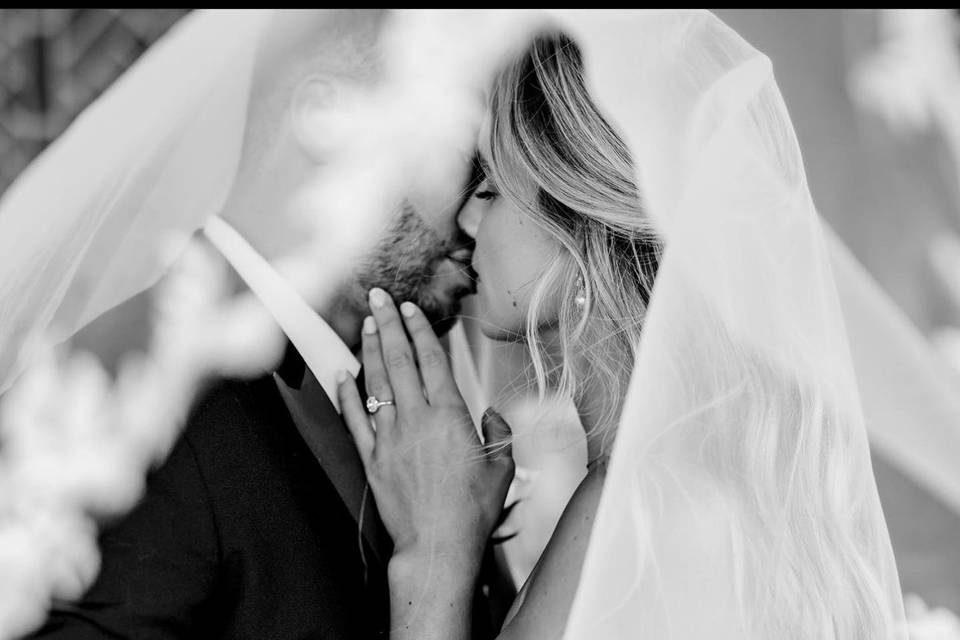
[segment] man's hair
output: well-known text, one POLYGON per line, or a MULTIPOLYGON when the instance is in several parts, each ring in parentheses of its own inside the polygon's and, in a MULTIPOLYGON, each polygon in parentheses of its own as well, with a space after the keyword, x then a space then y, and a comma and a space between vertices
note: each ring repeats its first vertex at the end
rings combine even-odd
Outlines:
POLYGON ((383 10, 339 10, 284 10, 277 13, 265 30, 257 46, 250 92, 243 154, 244 164, 260 160, 280 129, 298 84, 311 75, 323 75, 336 82, 346 82, 360 85, 372 83, 382 74, 382 61, 379 41, 388 14, 383 10))

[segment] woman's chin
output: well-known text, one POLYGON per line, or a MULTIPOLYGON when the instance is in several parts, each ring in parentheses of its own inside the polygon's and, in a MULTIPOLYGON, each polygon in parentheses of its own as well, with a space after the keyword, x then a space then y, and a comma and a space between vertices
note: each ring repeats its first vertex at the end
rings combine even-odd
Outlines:
POLYGON ((482 334, 489 339, 500 342, 519 342, 523 340, 522 332, 520 328, 513 328, 507 327, 486 316, 481 313, 479 325, 482 334))
POLYGON ((522 341, 523 321, 519 314, 511 314, 508 309, 504 309, 502 304, 491 304, 492 300, 498 303, 502 302, 491 295, 481 283, 473 302, 473 310, 482 334, 492 340, 504 342, 515 342, 522 341))

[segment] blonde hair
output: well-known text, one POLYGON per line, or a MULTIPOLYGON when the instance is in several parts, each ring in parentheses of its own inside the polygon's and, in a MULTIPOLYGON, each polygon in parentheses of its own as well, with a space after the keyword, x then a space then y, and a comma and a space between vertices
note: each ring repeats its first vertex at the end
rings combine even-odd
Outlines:
POLYGON ((561 245, 562 250, 551 262, 532 293, 525 335, 541 399, 550 380, 559 392, 574 398, 585 391, 602 394, 603 415, 594 416, 595 433, 605 439, 613 435, 632 368, 642 323, 659 260, 660 245, 650 223, 643 213, 627 146, 594 105, 584 83, 581 53, 574 42, 560 33, 539 35, 521 57, 498 76, 491 98, 491 172, 501 194, 513 201, 561 245), (557 295, 560 301, 557 324, 560 358, 554 363, 549 360, 538 320, 543 303, 557 295), (521 197, 523 183, 532 178, 538 190, 534 203, 521 197))

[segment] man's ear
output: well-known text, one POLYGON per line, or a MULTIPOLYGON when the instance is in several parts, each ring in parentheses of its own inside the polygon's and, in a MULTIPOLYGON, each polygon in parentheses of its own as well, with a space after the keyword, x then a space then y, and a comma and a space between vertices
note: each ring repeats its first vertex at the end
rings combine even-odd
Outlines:
POLYGON ((301 80, 293 92, 291 108, 292 128, 297 143, 310 158, 316 162, 322 162, 332 148, 334 139, 333 118, 334 111, 340 100, 338 87, 329 76, 313 74, 301 80))

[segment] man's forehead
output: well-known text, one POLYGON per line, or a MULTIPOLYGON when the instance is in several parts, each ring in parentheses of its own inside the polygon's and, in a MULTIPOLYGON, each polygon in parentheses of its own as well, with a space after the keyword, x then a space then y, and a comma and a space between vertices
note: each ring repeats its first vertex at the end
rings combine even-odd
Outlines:
POLYGON ((456 216, 463 204, 482 180, 482 174, 480 155, 475 148, 470 153, 461 156, 455 169, 451 169, 446 180, 432 180, 430 184, 421 185, 407 196, 408 203, 417 214, 427 222, 435 222, 444 226, 451 220, 455 220, 456 216))

